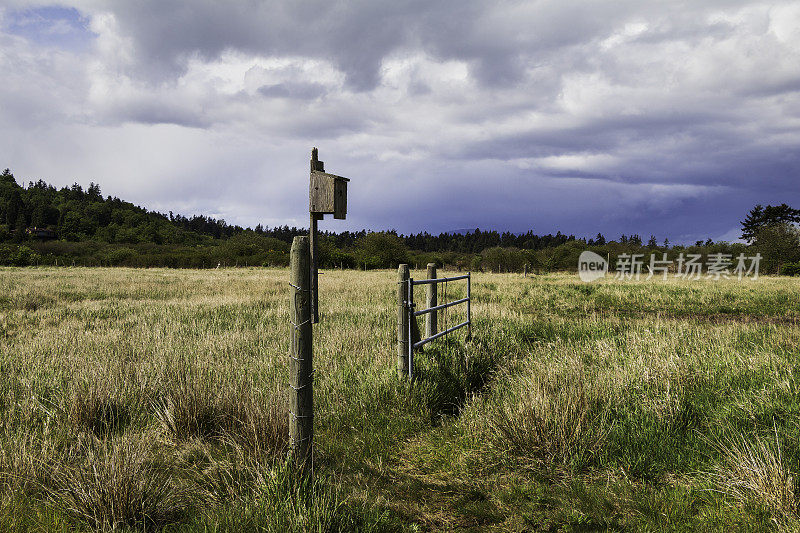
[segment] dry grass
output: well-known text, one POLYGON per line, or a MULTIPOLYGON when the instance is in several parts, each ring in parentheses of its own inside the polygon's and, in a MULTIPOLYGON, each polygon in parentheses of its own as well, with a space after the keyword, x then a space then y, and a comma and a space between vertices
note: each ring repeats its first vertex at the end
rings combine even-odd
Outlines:
POLYGON ((716 489, 727 495, 738 505, 760 505, 769 509, 780 525, 785 525, 787 520, 798 519, 798 489, 795 472, 791 471, 786 463, 776 427, 773 436, 768 440, 754 434, 750 437, 737 433, 713 443, 721 458, 712 476, 716 489))
POLYGON ((68 420, 76 432, 87 431, 101 438, 121 430, 129 420, 128 406, 119 399, 114 397, 107 380, 99 380, 90 384, 83 384, 76 389, 68 406, 68 420))

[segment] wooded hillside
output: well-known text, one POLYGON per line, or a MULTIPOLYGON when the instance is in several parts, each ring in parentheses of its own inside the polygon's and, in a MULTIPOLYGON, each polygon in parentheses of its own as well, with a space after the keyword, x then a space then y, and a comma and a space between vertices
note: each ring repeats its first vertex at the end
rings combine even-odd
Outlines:
MULTIPOLYGON (((21 266, 30 265, 62 265, 209 268, 219 266, 283 266, 288 264, 288 250, 293 237, 307 233, 307 229, 286 226, 245 228, 201 215, 186 216, 172 213, 158 213, 111 196, 103 197, 99 184, 92 183, 85 189, 77 183, 58 189, 41 180, 21 186, 10 170, 6 169, 0 176, 0 264, 21 266)), ((692 246, 673 246, 665 239, 660 245, 653 235, 645 244, 639 235, 622 235, 616 240, 607 240, 602 234, 586 239, 560 233, 539 235, 530 230, 523 234, 505 232, 473 230, 454 233, 400 235, 396 231, 322 232, 320 239, 320 265, 324 268, 391 268, 403 261, 417 266, 431 262, 460 269, 499 271, 532 271, 575 270, 580 252, 588 248, 612 260, 622 253, 668 253, 671 257, 683 252, 707 255, 713 253, 755 253, 756 248, 765 254, 764 271, 784 270, 793 274, 793 262, 800 260, 797 244, 797 232, 785 215, 797 216, 799 212, 784 205, 765 209, 758 205, 743 222, 743 230, 753 246, 700 240, 692 246)))

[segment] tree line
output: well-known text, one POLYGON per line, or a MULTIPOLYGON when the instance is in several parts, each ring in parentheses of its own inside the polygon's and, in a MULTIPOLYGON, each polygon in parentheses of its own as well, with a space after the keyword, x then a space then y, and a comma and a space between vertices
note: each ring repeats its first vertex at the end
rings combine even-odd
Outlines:
MULTIPOLYGON (((284 266, 288 264, 289 247, 294 236, 307 234, 307 229, 286 226, 246 228, 204 215, 187 216, 152 211, 111 196, 103 197, 100 186, 93 182, 85 189, 77 183, 58 189, 41 180, 29 182, 27 187, 18 184, 12 172, 7 168, 0 176, 0 265, 62 265, 207 268, 222 266, 284 266)), ((674 255, 681 253, 737 253, 761 251, 766 271, 793 273, 799 260, 797 224, 800 220, 800 211, 783 204, 779 206, 756 206, 742 222, 744 244, 698 241, 692 246, 671 245, 666 239, 660 244, 653 235, 645 243, 637 233, 611 240, 599 233, 589 239, 561 233, 538 235, 531 231, 521 234, 477 229, 455 233, 401 235, 394 231, 322 232, 319 239, 320 265, 324 268, 392 268, 402 262, 423 266, 429 262, 464 270, 485 270, 499 272, 574 270, 581 250, 590 249, 611 259, 621 254, 659 252, 674 255)))

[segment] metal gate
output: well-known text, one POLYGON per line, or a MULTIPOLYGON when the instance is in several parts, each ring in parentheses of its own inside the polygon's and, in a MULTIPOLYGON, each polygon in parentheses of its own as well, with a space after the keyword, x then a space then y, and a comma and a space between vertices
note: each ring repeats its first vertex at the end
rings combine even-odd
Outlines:
POLYGON ((464 275, 451 277, 416 280, 409 278, 407 285, 407 296, 406 307, 408 315, 407 319, 408 327, 408 374, 410 380, 413 374, 413 356, 414 350, 451 332, 466 326, 468 330, 467 339, 471 338, 471 272, 464 275), (466 303, 467 313, 467 320, 464 322, 426 338, 422 338, 418 342, 414 342, 413 327, 416 317, 463 303, 466 303), (414 294, 414 287, 418 285, 434 285, 467 279, 467 297, 418 311, 415 311, 414 294))

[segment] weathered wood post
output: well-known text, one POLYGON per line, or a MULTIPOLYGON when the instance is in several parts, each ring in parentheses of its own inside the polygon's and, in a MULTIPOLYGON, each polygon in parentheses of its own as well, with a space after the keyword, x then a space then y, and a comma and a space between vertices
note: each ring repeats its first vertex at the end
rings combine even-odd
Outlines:
POLYGON ((527 277, 528 271, 528 267, 527 262, 524 266, 524 277, 527 277))
POLYGON ((317 238, 318 221, 322 217, 314 213, 310 213, 310 229, 309 233, 310 245, 310 263, 311 275, 310 279, 311 285, 311 295, 312 323, 319 323, 318 296, 318 258, 317 247, 318 249, 317 238))
POLYGON ((310 163, 309 202, 310 225, 309 230, 310 245, 311 295, 312 323, 319 323, 318 276, 318 245, 317 240, 318 222, 324 219, 324 214, 333 214, 335 219, 345 219, 347 211, 347 183, 349 179, 324 172, 324 162, 318 159, 318 151, 315 146, 312 151, 310 163))
MULTIPOLYGON (((426 338, 431 337, 437 333, 437 310, 426 314, 426 338)), ((427 297, 426 308, 429 309, 437 305, 437 285, 432 283, 427 285, 427 297)), ((437 268, 435 263, 427 263, 427 279, 435 279, 437 276, 437 268)))
POLYGON ((291 343, 290 356, 290 415, 289 426, 291 451, 293 459, 302 466, 310 466, 313 449, 313 383, 312 379, 313 363, 312 325, 311 303, 313 299, 310 282, 311 275, 309 237, 299 236, 294 238, 291 249, 290 262, 291 275, 290 288, 291 343))
MULTIPOLYGON (((310 210, 310 228, 309 232, 310 244, 310 261, 311 275, 310 282, 312 322, 319 323, 318 298, 318 246, 317 241, 318 221, 322 219, 323 215, 310 210)), ((324 171, 324 163, 318 159, 318 149, 313 147, 310 163, 310 169, 312 177, 314 171, 324 171)))
POLYGON ((408 281, 410 276, 408 264, 400 264, 398 268, 397 297, 398 301, 397 318, 397 344, 398 352, 397 367, 398 377, 405 380, 408 376, 409 366, 408 352, 409 334, 409 320, 406 306, 406 302, 408 290, 408 281))

